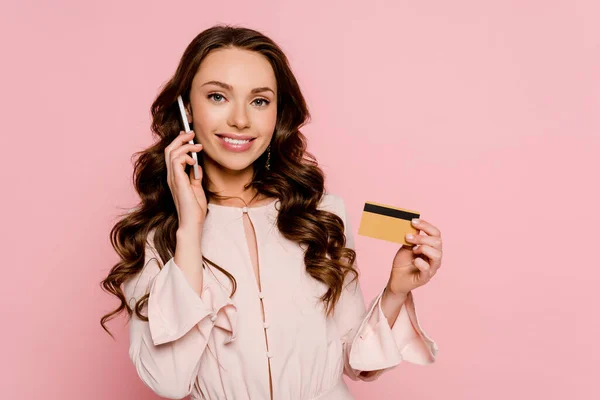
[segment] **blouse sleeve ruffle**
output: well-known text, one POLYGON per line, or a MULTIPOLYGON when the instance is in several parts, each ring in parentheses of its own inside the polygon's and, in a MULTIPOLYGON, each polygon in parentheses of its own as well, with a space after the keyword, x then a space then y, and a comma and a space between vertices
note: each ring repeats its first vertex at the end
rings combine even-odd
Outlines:
POLYGON ((234 339, 236 330, 237 310, 225 288, 215 281, 204 279, 202 292, 200 296, 194 290, 181 270, 172 257, 161 269, 149 245, 146 255, 147 263, 137 279, 131 279, 124 284, 124 291, 129 302, 133 306, 140 297, 148 292, 147 311, 147 320, 140 319, 135 313, 131 315, 129 355, 142 381, 158 395, 167 398, 182 398, 190 394, 200 367, 200 360, 212 335, 219 333, 219 338, 227 343, 234 339))
POLYGON ((409 293, 391 329, 381 307, 381 301, 385 288, 373 301, 367 314, 360 325, 350 347, 349 364, 357 373, 361 371, 377 371, 377 374, 367 374, 369 380, 374 379, 385 370, 393 367, 404 361, 420 365, 426 365, 434 362, 439 348, 434 341, 426 335, 419 324, 416 311, 412 292, 409 293))
POLYGON ((152 282, 148 302, 148 318, 150 333, 154 346, 174 341, 182 337, 196 325, 204 338, 208 338, 213 326, 224 330, 227 334, 226 344, 235 339, 237 316, 237 309, 224 289, 214 282, 205 283, 200 297, 189 284, 184 274, 171 257, 152 282))

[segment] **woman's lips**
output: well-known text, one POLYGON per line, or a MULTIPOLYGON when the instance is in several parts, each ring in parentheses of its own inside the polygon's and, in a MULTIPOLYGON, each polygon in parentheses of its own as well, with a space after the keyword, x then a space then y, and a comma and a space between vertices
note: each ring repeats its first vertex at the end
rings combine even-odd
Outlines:
POLYGON ((221 136, 217 136, 219 141, 224 148, 229 151, 236 152, 242 152, 246 151, 251 148, 253 143, 254 139, 248 140, 230 140, 228 137, 227 139, 221 136))

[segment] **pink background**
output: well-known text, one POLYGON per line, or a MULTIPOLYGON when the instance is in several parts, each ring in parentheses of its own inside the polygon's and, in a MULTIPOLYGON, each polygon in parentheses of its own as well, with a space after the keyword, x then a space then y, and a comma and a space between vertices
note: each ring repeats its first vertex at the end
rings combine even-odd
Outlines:
MULTIPOLYGON (((128 356, 128 333, 123 317, 111 323, 117 342, 103 332, 98 319, 118 303, 99 289, 99 284, 117 260, 107 237, 118 212, 136 204, 131 181, 131 153, 150 145, 149 107, 160 85, 170 77, 185 46, 198 32, 218 22, 247 25, 270 35, 288 54, 314 117, 304 131, 327 176, 329 190, 345 198, 356 235, 364 201, 373 201, 421 211, 423 218, 442 229, 445 253, 443 267, 433 281, 414 292, 423 327, 441 347, 436 364, 426 367, 404 364, 371 383, 350 383, 357 399, 600 399, 598 384, 600 322, 598 309, 599 261, 600 83, 600 7, 596 1, 398 1, 206 2, 124 1, 73 1, 4 1, 0 7, 0 47, 2 51, 2 225, 3 282, 0 294, 2 361, 0 375, 0 397, 7 399, 156 399, 137 376, 128 356)), ((372 298, 385 283, 396 245, 356 236, 366 298, 372 298)))

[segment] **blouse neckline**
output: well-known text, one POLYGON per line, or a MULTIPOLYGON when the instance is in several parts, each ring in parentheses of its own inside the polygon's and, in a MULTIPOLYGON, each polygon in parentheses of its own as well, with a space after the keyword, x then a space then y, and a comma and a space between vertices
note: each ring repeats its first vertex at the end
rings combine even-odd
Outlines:
POLYGON ((242 206, 228 206, 211 203, 208 203, 207 205, 209 209, 233 210, 237 211, 246 210, 259 210, 269 208, 276 203, 276 202, 280 200, 276 198, 275 199, 265 204, 257 206, 246 207, 246 206, 240 207, 242 206))

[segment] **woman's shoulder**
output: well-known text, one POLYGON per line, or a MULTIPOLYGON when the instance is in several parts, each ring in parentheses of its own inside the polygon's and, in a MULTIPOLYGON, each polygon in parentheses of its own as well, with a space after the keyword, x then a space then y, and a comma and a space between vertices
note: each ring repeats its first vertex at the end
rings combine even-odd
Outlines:
POLYGON ((325 192, 321 199, 320 204, 318 208, 322 210, 333 212, 340 216, 343 220, 345 218, 346 208, 344 200, 341 196, 333 193, 329 193, 325 192))

